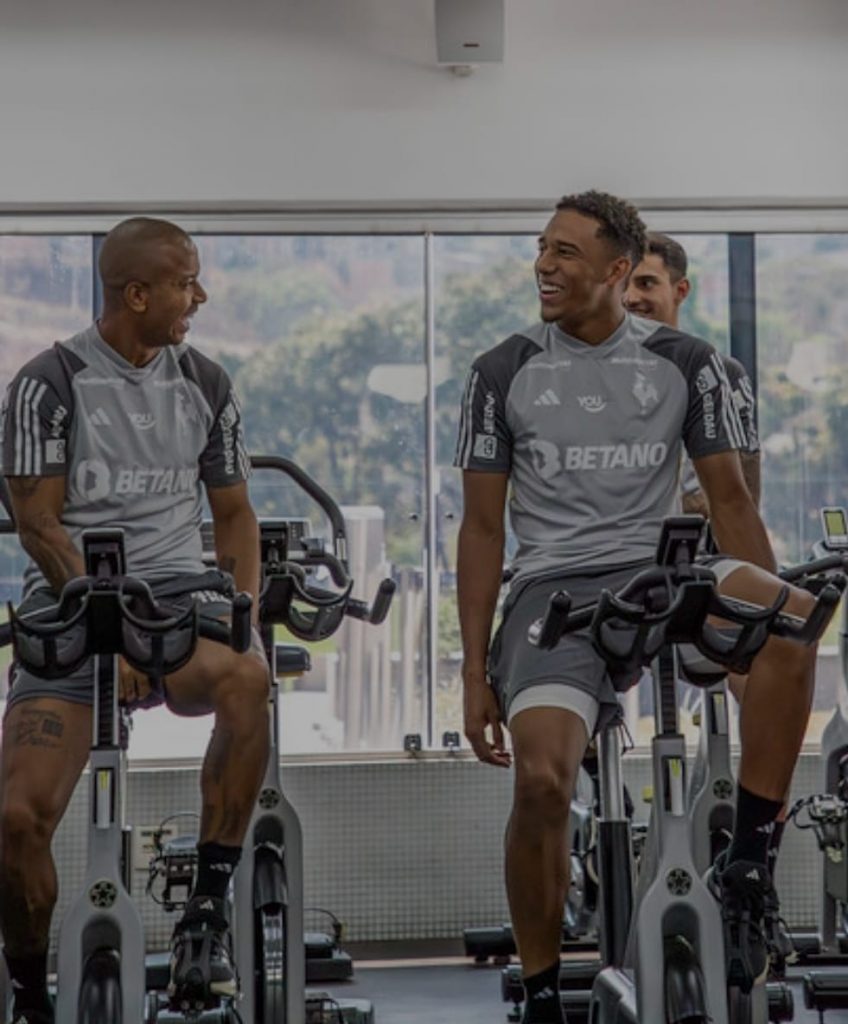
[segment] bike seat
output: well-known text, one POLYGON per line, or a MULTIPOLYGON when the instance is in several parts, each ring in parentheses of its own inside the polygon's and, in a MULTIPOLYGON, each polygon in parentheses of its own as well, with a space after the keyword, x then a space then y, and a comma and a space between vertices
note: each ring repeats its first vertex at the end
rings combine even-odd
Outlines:
POLYGON ((724 680, 727 675, 727 669, 706 657, 694 645, 683 643, 677 646, 678 658, 678 670, 681 676, 688 682, 696 686, 706 688, 714 685, 724 680))

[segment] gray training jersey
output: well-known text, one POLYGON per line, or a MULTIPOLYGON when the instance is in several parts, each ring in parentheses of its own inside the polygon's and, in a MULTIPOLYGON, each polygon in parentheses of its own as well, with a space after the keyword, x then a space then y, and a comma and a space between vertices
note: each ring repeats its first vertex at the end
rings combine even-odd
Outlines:
MULTIPOLYGON (((759 452, 760 448, 756 425, 755 409, 756 405, 753 389, 744 367, 739 361, 729 356, 721 355, 725 367, 734 403, 739 414, 745 436, 745 444, 741 449, 744 453, 753 455, 759 452)), ((681 468, 681 493, 685 495, 700 491, 700 483, 691 460, 688 456, 684 456, 681 468)))
MULTIPOLYGON (((225 371, 187 344, 164 348, 143 368, 134 367, 103 341, 95 324, 86 330, 36 356, 19 371, 7 390, 1 418, 3 471, 6 476, 67 477, 66 496, 61 522, 81 551, 81 531, 92 527, 122 527, 129 573, 155 580, 203 571, 201 536, 201 482, 210 487, 225 487, 247 479, 250 463, 243 442, 239 409, 225 371)), ((46 583, 37 565, 30 563, 24 577, 25 594, 46 583)))
POLYGON ((464 393, 455 465, 467 470, 510 474, 510 518, 518 542, 514 581, 549 571, 589 571, 633 564, 653 558, 662 519, 676 508, 681 445, 695 458, 744 447, 745 437, 721 357, 708 343, 629 313, 611 337, 595 347, 565 334, 557 325, 539 323, 483 354, 473 364, 464 393))

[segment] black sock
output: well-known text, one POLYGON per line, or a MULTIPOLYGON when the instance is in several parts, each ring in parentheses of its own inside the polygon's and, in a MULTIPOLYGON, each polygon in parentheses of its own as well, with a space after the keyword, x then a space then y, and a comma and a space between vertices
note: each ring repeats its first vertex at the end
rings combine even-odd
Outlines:
POLYGON ((777 859, 786 823, 784 819, 783 821, 774 821, 773 828, 767 853, 767 861, 769 870, 773 881, 775 875, 777 859))
POLYGON ((532 976, 523 979, 526 999, 522 1024, 564 1024, 559 993, 559 981, 560 963, 558 961, 549 968, 532 976))
POLYGON ((727 864, 740 860, 750 861, 766 865, 768 849, 774 822, 783 805, 783 801, 776 801, 753 794, 740 784, 737 790, 737 801, 733 835, 727 857, 727 864))
POLYGON ((198 845, 198 869, 192 899, 202 896, 224 900, 230 881, 241 856, 241 847, 226 846, 213 842, 206 842, 198 845))
POLYGON ((47 990, 47 952, 19 956, 15 956, 3 950, 14 994, 15 1010, 28 1009, 48 1009, 52 1007, 47 990))

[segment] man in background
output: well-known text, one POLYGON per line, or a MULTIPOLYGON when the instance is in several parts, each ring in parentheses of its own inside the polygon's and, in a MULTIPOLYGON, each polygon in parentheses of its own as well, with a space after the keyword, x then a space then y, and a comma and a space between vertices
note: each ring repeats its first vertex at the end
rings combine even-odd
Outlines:
MULTIPOLYGON (((687 276, 688 260, 684 248, 669 236, 654 232, 648 234, 646 254, 631 275, 624 297, 624 305, 629 312, 679 329, 679 311, 692 290, 687 276)), ((756 428, 755 401, 752 385, 742 364, 731 356, 721 355, 731 388, 733 401, 744 429, 746 443, 739 453, 744 480, 755 505, 760 505, 760 447, 756 428)), ((786 963, 795 959, 794 947, 779 917, 779 906, 767 908, 766 925, 768 929, 772 966, 776 973, 782 973, 786 963)), ((681 500, 684 513, 699 514, 709 520, 709 506, 689 456, 684 453, 681 469, 681 500)), ((785 825, 787 806, 786 802, 773 826, 769 847, 769 867, 774 878, 778 853, 785 825)), ((728 681, 731 691, 741 705, 747 677, 729 673, 728 681)))

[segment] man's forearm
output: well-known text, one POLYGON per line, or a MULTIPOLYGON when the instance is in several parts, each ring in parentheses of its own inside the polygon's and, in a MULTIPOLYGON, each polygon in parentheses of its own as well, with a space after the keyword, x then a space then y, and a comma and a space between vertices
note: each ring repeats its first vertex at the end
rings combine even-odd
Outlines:
POLYGON ((761 457, 759 452, 750 453, 746 452, 740 452, 740 461, 742 470, 746 485, 755 505, 759 508, 760 504, 761 490, 761 484, 760 461, 761 457))
POLYGON ((58 594, 69 580, 84 575, 86 570, 83 556, 74 544, 66 530, 55 516, 46 513, 38 516, 37 521, 19 524, 19 539, 24 549, 35 562, 54 591, 58 594))
POLYGON ((737 500, 718 503, 712 510, 711 527, 721 553, 753 563, 771 572, 776 572, 776 562, 766 530, 751 497, 746 494, 737 500))
POLYGON ((458 606, 464 657, 464 669, 476 672, 485 670, 493 620, 502 578, 504 545, 503 533, 492 534, 478 533, 462 527, 459 536, 457 567, 457 584, 458 606))
POLYGON ((214 521, 214 532, 216 555, 219 567, 233 576, 237 590, 249 592, 254 597, 252 613, 254 624, 257 620, 260 579, 260 549, 259 530, 256 518, 252 510, 246 510, 230 517, 214 521))

